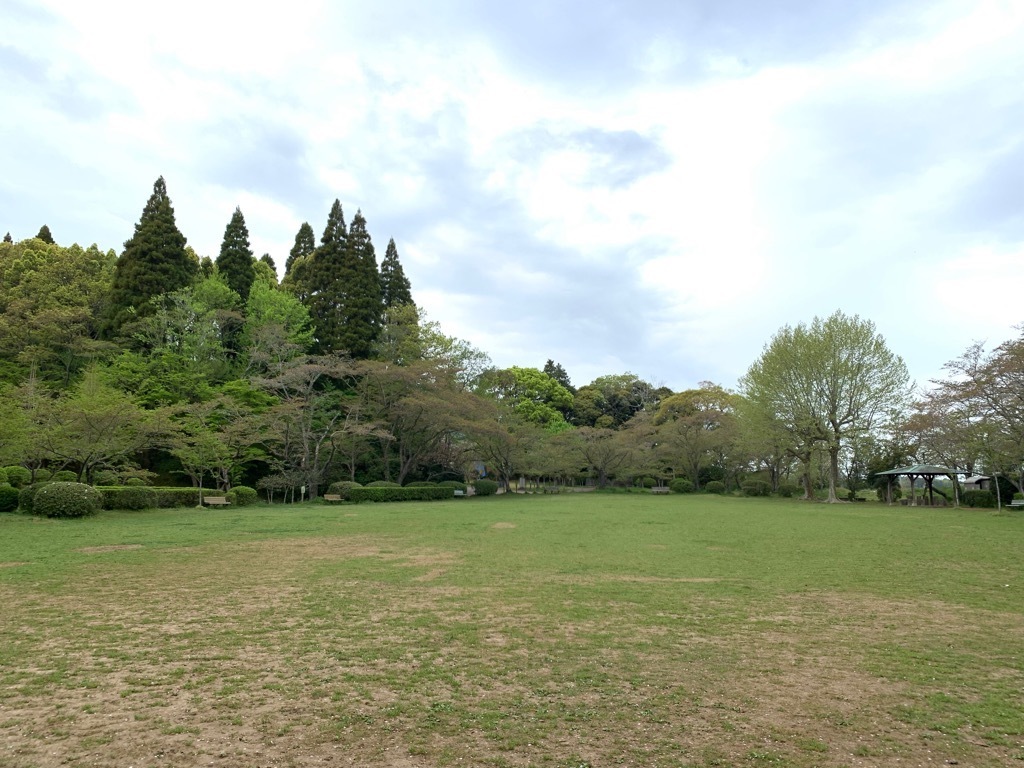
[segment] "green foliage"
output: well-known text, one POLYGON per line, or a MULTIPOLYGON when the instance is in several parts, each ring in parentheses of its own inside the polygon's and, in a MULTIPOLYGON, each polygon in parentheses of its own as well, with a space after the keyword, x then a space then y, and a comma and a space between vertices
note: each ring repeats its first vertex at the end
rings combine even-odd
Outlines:
POLYGON ((199 488, 171 487, 159 487, 153 489, 157 492, 158 498, 158 507, 163 508, 190 507, 195 507, 199 505, 199 488))
POLYGON ((694 485, 692 481, 686 478, 675 478, 669 482, 669 488, 672 493, 692 493, 694 490, 694 485))
POLYGON ((963 493, 963 502, 966 506, 980 508, 995 508, 997 504, 997 500, 995 494, 988 490, 968 490, 963 493))
POLYGON ((771 484, 762 480, 750 480, 743 483, 741 487, 744 495, 754 497, 771 495, 771 484))
POLYGON ((8 476, 5 469, 0 468, 0 485, 7 484, 9 483, 8 476))
POLYGON ((97 489, 85 484, 73 482, 52 482, 41 487, 35 495, 33 502, 33 513, 51 518, 78 518, 94 514, 100 510, 102 502, 102 495, 97 489))
POLYGON ((51 245, 55 243, 48 225, 45 224, 41 226, 39 231, 35 237, 43 242, 51 245))
POLYGON ((116 486, 121 482, 117 472, 108 469, 102 470, 96 471, 93 476, 93 484, 98 487, 103 486, 116 486))
POLYGON ((146 484, 145 480, 139 477, 128 477, 124 483, 125 486, 134 487, 143 486, 147 485, 146 484))
POLYGON ((2 484, 0 487, 0 512, 9 512, 17 510, 19 505, 19 498, 20 494, 19 490, 8 484, 2 484))
POLYGON ((803 492, 800 486, 792 483, 779 483, 777 494, 784 498, 790 498, 803 492))
POLYGON ((215 263, 218 274, 225 279, 228 286, 245 302, 248 298, 251 287, 255 279, 254 257, 250 246, 248 230, 240 206, 236 208, 226 228, 218 257, 215 263))
POLYGON ((233 505, 241 507, 255 505, 258 500, 258 492, 254 489, 247 486, 239 485, 231 488, 226 495, 229 502, 233 505))
POLYGON ((374 481, 367 484, 366 487, 400 487, 402 486, 398 483, 390 481, 382 481, 374 481))
POLYGON ((68 470, 59 470, 52 475, 49 479, 56 482, 78 482, 78 475, 74 471, 68 470))
POLYGON ((565 414, 570 412, 573 406, 573 394, 550 376, 537 369, 514 366, 506 369, 489 371, 481 377, 481 393, 488 395, 509 408, 519 417, 525 421, 548 426, 565 423, 565 414))
POLYGON ((407 484, 403 487, 438 487, 438 483, 431 481, 414 481, 407 484))
POLYGON ((473 482, 474 495, 479 496, 488 496, 496 494, 499 486, 497 482, 485 479, 480 479, 473 482))
POLYGON ((22 488, 29 484, 32 480, 32 473, 26 468, 19 466, 9 466, 4 468, 7 480, 14 488, 22 488))
POLYGON ((294 244, 285 263, 285 276, 287 277, 291 274, 293 266, 297 260, 310 255, 314 253, 316 247, 314 231, 308 222, 303 222, 298 231, 295 238, 294 244))
POLYGON ((716 480, 708 481, 704 486, 704 491, 709 494, 724 494, 726 491, 726 486, 724 482, 716 480))
POLYGON ((381 301, 385 309, 406 305, 412 305, 411 284, 405 274, 399 259, 394 239, 390 239, 380 269, 381 301))
POLYGON ((423 501, 449 499, 452 497, 452 492, 449 488, 430 487, 374 486, 370 486, 349 489, 347 500, 354 502, 386 502, 409 501, 423 501))
POLYGON ((364 487, 361 483, 354 481, 337 481, 330 484, 327 493, 334 495, 339 495, 344 500, 349 500, 349 494, 352 489, 364 487))
POLYGON ((36 495, 41 488, 48 484, 47 482, 39 482, 24 486, 20 490, 18 508, 24 514, 35 514, 34 501, 36 495))
POLYGON ((467 484, 463 482, 452 480, 438 482, 438 487, 447 488, 454 490, 459 490, 466 491, 467 488, 467 484))
MULTIPOLYGON (((141 510, 146 509, 153 509, 159 507, 159 496, 155 489, 143 485, 128 484, 119 488, 100 490, 103 494, 103 505, 105 509, 141 510)), ((137 478, 128 478, 132 480, 137 478)))

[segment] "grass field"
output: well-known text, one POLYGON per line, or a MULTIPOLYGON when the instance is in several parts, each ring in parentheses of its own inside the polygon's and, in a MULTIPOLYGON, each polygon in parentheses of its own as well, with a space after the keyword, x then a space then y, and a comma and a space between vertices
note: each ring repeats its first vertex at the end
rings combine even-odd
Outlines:
POLYGON ((934 510, 693 496, 570 494, 409 504, 104 513, 93 519, 60 522, 0 514, 0 766, 553 766, 1024 766, 1024 516, 973 510, 934 510))

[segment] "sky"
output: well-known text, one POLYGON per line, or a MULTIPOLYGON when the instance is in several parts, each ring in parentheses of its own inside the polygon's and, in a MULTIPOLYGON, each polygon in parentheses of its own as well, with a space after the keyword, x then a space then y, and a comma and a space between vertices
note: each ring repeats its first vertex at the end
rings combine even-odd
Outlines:
POLYGON ((361 208, 380 259, 393 237, 417 302, 446 333, 470 341, 501 367, 561 364, 578 387, 602 375, 629 373, 678 391, 708 380, 732 388, 779 329, 842 311, 871 321, 922 386, 976 340, 994 345, 1016 336, 1024 313, 1017 298, 1024 255, 1024 2, 907 0, 523 0, 513 3, 461 0, 256 3, 184 0, 160 4, 98 0, 0 0, 0 228, 23 240, 47 223, 58 242, 123 249, 159 176, 164 176, 180 228, 198 254, 216 257, 231 213, 241 206, 255 254, 270 253, 281 270, 303 220, 320 236, 333 200, 340 199, 348 221, 361 208))

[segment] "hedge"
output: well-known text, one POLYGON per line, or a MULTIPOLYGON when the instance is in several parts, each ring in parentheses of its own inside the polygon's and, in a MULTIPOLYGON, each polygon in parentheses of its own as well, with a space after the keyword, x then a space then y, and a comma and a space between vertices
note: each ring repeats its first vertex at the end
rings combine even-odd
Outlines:
POLYGON ((996 507, 996 497, 990 490, 968 490, 963 492, 963 502, 966 506, 981 508, 992 508, 996 507))
POLYGON ((480 479, 473 482, 474 491, 474 495, 479 496, 487 496, 496 494, 499 486, 497 482, 485 479, 480 479))
MULTIPOLYGON (((134 510, 152 508, 197 507, 199 503, 199 489, 186 487, 147 487, 146 486, 97 486, 103 497, 103 510, 119 509, 134 510)), ((213 495, 217 492, 207 488, 204 492, 213 495)))
POLYGON ((327 493, 341 496, 342 500, 346 501, 350 500, 349 495, 351 489, 363 487, 361 483, 354 481, 337 481, 331 483, 328 488, 327 493))
POLYGON ((19 490, 8 484, 0 485, 0 512, 9 512, 17 510, 19 505, 19 490))
POLYGON ((449 488, 435 487, 369 487, 349 488, 347 495, 348 500, 355 502, 384 502, 441 500, 453 498, 453 490, 449 488))
POLYGON ((259 498, 258 493, 255 489, 247 486, 240 485, 234 487, 227 492, 226 496, 230 504, 240 507, 249 506, 256 504, 259 498))

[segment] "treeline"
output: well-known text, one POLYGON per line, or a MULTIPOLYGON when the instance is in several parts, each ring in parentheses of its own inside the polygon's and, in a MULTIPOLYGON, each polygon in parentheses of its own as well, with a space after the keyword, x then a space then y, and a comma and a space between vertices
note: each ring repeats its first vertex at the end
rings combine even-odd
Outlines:
POLYGON ((778 491, 799 482, 806 497, 825 487, 831 500, 871 483, 872 473, 914 461, 935 461, 971 471, 1022 470, 1024 420, 1013 399, 1023 389, 1024 341, 1011 341, 988 354, 979 346, 951 365, 952 378, 915 400, 904 366, 869 321, 841 314, 777 332, 735 391, 707 381, 682 393, 655 386, 630 373, 603 376, 577 389, 562 366, 495 368, 486 353, 445 333, 417 307, 393 238, 379 264, 366 219, 359 210, 347 225, 340 201, 333 204, 319 242, 308 222, 300 227, 280 278, 271 255, 254 256, 243 212, 235 208, 216 259, 194 254, 176 225, 173 206, 161 177, 122 253, 57 244, 45 225, 34 239, 0 242, 0 465, 18 465, 32 472, 70 471, 83 482, 124 482, 131 477, 228 489, 240 484, 286 495, 299 486, 315 497, 333 480, 465 480, 487 472, 507 485, 524 476, 552 482, 661 483, 684 477, 696 491, 710 483, 778 491))

